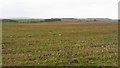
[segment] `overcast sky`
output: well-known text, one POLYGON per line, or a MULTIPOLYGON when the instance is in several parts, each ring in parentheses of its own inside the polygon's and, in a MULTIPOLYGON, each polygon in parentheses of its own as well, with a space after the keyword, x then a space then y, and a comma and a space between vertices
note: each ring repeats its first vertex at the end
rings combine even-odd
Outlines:
POLYGON ((32 18, 108 18, 117 19, 118 17, 118 1, 120 0, 0 0, 0 18, 20 18, 24 17, 27 18, 25 17, 32 18))

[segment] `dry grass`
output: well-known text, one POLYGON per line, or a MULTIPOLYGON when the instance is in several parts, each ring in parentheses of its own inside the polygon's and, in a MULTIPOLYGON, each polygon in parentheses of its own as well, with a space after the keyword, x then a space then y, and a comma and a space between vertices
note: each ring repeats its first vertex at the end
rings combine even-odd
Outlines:
POLYGON ((80 23, 79 22, 73 23, 58 23, 60 22, 55 23, 49 22, 51 23, 47 23, 25 24, 14 24, 10 25, 4 24, 3 27, 3 44, 2 42, 3 48, 3 65, 6 66, 12 66, 16 65, 19 66, 23 65, 27 66, 31 65, 32 66, 43 66, 49 65, 47 66, 56 66, 54 65, 63 66, 87 66, 85 65, 92 66, 117 66, 118 64, 117 58, 118 58, 118 39, 117 23, 103 23, 98 22, 94 23, 92 22, 86 23, 88 22, 80 23))

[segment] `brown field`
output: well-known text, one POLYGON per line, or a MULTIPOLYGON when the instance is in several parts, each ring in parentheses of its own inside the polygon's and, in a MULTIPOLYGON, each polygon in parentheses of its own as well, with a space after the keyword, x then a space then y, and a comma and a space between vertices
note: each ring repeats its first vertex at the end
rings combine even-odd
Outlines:
POLYGON ((3 66, 15 66, 13 65, 20 66, 118 66, 118 24, 116 23, 93 22, 66 22, 68 23, 62 22, 63 23, 57 22, 50 22, 48 23, 42 23, 22 24, 14 24, 8 25, 10 24, 4 24, 2 29, 3 33, 3 38, 2 45, 3 53, 2 51, 3 57, 3 66))

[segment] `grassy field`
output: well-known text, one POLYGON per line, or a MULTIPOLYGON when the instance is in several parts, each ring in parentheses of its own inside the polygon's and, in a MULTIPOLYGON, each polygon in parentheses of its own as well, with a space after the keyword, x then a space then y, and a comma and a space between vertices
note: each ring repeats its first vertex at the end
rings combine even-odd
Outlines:
POLYGON ((92 22, 86 22, 82 23, 76 22, 63 23, 65 22, 59 23, 54 23, 50 22, 48 23, 44 23, 24 24, 10 24, 12 25, 7 24, 3 24, 2 32, 3 34, 2 48, 3 50, 2 54, 3 58, 3 66, 15 66, 13 65, 20 66, 56 66, 54 65, 61 66, 118 66, 118 27, 117 23, 112 23, 92 22))

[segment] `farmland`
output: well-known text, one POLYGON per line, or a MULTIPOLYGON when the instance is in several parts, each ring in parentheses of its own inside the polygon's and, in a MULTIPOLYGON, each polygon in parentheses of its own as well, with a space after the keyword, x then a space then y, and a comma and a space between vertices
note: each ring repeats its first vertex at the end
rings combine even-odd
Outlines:
POLYGON ((61 66, 118 66, 118 27, 117 23, 113 23, 95 22, 61 22, 63 23, 59 22, 55 23, 56 22, 51 22, 47 23, 38 23, 18 24, 3 24, 2 27, 2 47, 3 51, 2 52, 3 62, 3 66, 28 66, 56 66, 54 65, 61 66))

